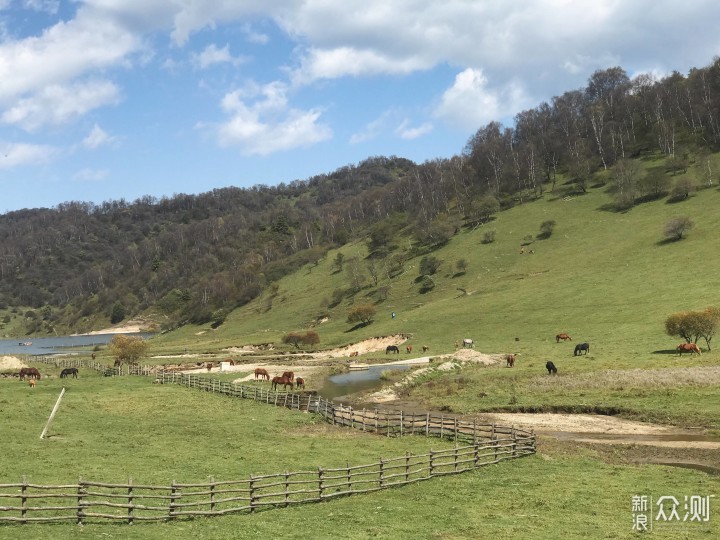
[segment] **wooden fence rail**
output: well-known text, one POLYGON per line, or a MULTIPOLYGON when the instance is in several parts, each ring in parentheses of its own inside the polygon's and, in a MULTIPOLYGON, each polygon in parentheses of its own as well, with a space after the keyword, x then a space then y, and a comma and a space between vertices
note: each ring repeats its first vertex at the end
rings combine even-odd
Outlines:
POLYGON ((97 518, 132 523, 136 521, 158 521, 195 516, 216 516, 328 500, 336 497, 367 493, 410 484, 449 474, 456 474, 534 453, 534 437, 516 437, 510 440, 488 441, 420 454, 411 454, 362 465, 255 476, 245 480, 189 484, 173 483, 169 486, 139 485, 130 480, 124 485, 79 480, 77 484, 49 486, 28 483, 24 480, 20 483, 0 484, 0 522, 33 523, 60 521, 75 521, 80 524, 97 518))
MULTIPOLYGON (((28 483, 24 477, 21 483, 0 484, 0 523, 29 523, 75 521, 79 524, 92 520, 111 520, 124 522, 159 521, 198 516, 218 516, 321 501, 343 496, 367 493, 423 481, 436 477, 465 472, 481 467, 534 454, 536 450, 535 433, 511 427, 463 421, 450 416, 377 409, 356 410, 308 392, 300 393, 278 392, 255 386, 246 386, 198 376, 152 370, 146 367, 130 367, 118 370, 120 374, 152 375, 161 383, 170 383, 316 414, 331 424, 389 436, 422 435, 456 441, 453 448, 395 457, 368 464, 308 471, 287 472, 248 477, 250 479, 190 484, 172 482, 169 487, 137 484, 130 480, 124 485, 79 480, 77 484, 48 486, 28 483)), ((43 362, 61 367, 88 367, 105 373, 107 366, 80 360, 46 358, 43 362)))

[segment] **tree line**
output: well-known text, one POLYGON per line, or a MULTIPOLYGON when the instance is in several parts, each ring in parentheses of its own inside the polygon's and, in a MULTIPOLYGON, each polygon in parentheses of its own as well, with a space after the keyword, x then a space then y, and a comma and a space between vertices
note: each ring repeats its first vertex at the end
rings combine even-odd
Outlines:
POLYGON ((371 274, 381 267, 390 275, 402 266, 403 252, 396 241, 399 231, 411 236, 416 256, 440 247, 463 227, 475 227, 490 220, 496 211, 540 196, 545 190, 587 191, 594 182, 608 183, 619 208, 661 196, 687 197, 695 187, 684 175, 692 160, 705 186, 717 182, 711 154, 720 148, 720 57, 707 66, 657 79, 647 73, 630 78, 620 66, 594 72, 584 88, 569 91, 516 116, 512 128, 493 121, 478 129, 456 155, 417 164, 401 157, 375 156, 329 173, 278 185, 217 189, 197 195, 178 194, 158 199, 148 196, 130 202, 123 199, 96 204, 71 200, 51 209, 27 209, 0 215, 0 309, 24 305, 28 332, 81 330, 99 317, 115 320, 154 308, 165 314, 170 326, 187 322, 221 324, 229 310, 244 304, 270 289, 275 281, 305 264, 317 262, 330 249, 358 239, 367 239, 371 261, 384 261, 369 268, 371 274), (653 155, 662 156, 661 165, 642 172, 634 158, 653 155))

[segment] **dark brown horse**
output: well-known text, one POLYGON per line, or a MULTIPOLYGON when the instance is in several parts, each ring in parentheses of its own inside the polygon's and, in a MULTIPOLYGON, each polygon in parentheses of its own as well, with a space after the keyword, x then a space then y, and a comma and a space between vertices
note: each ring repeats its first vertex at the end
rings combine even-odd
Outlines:
POLYGON ((212 369, 213 367, 213 364, 211 363, 207 363, 205 367, 209 373, 212 369))
POLYGON ((264 380, 270 380, 270 376, 267 370, 263 368, 256 368, 254 372, 256 381, 259 377, 260 378, 264 380))
POLYGON ((60 378, 65 378, 71 376, 74 378, 78 378, 78 369, 73 367, 71 368, 66 368, 62 370, 60 374, 60 378))
POLYGON ((31 367, 21 368, 19 374, 20 380, 24 380, 27 376, 28 379, 35 379, 39 380, 41 377, 39 370, 36 368, 31 367))
POLYGON ((394 345, 390 345, 386 347, 386 354, 393 353, 399 354, 400 352, 398 347, 394 345))
POLYGON ((300 377, 297 377, 295 380, 296 388, 300 388, 301 386, 304 390, 305 386, 305 383, 304 378, 300 377))
POLYGON ((695 354, 701 355, 701 351, 696 343, 680 343, 677 347, 680 357, 683 352, 689 352, 691 355, 697 353, 695 354))
POLYGON ((295 375, 294 377, 294 372, 290 371, 286 371, 282 373, 281 377, 289 379, 291 382, 294 381, 295 375))
POLYGON ((288 386, 292 389, 294 385, 293 381, 288 378, 284 377, 274 377, 271 382, 271 389, 276 390, 278 385, 281 384, 283 385, 284 389, 288 386))
POLYGON ((514 354, 507 354, 506 356, 505 354, 506 363, 507 367, 514 367, 514 364, 516 359, 516 355, 514 354))
POLYGON ((556 338, 556 343, 559 343, 560 340, 566 341, 567 340, 572 341, 572 340, 569 334, 565 333, 560 333, 555 336, 556 338))

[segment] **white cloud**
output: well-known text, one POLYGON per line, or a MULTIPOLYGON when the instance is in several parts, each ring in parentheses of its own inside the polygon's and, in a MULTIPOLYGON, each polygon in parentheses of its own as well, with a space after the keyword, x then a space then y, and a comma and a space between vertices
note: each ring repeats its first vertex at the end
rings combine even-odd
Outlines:
POLYGON ((518 85, 510 84, 499 90, 489 88, 488 81, 481 70, 468 68, 457 75, 453 85, 443 93, 440 104, 435 111, 435 116, 441 118, 453 126, 460 129, 474 129, 494 120, 499 120, 509 115, 513 115, 524 107, 528 105, 526 96, 518 85))
POLYGON ((19 100, 15 105, 5 111, 0 117, 0 121, 7 124, 16 124, 28 131, 34 131, 45 125, 58 125, 66 123, 92 110, 105 105, 114 104, 119 101, 119 89, 110 81, 91 81, 84 83, 77 83, 69 85, 55 85, 47 86, 31 97, 19 100))
POLYGON ((377 118, 366 124, 363 130, 352 135, 349 141, 352 144, 359 144, 376 138, 388 130, 389 126, 396 115, 395 111, 390 110, 385 112, 377 118))
POLYGON ((242 26, 242 31, 245 36, 247 41, 250 43, 262 45, 269 43, 270 39, 268 35, 264 33, 254 30, 248 23, 242 26))
POLYGON ((59 8, 59 0, 23 0, 23 7, 37 12, 43 12, 51 14, 56 14, 59 8))
POLYGON ((224 111, 230 115, 230 119, 218 127, 217 132, 218 140, 222 146, 239 146, 243 153, 250 155, 266 155, 295 148, 311 146, 331 137, 333 133, 328 126, 320 122, 321 109, 300 110, 288 107, 287 88, 283 84, 276 82, 264 86, 252 85, 228 94, 223 99, 221 104, 224 111))
POLYGON ((91 149, 95 149, 101 146, 113 143, 117 138, 111 136, 97 124, 95 124, 86 138, 81 142, 85 147, 91 149))
POLYGON ((416 127, 410 127, 410 121, 406 119, 397 127, 395 131, 398 136, 403 139, 410 140, 418 138, 428 134, 433 130, 433 126, 430 122, 425 122, 416 127))
POLYGON ((83 168, 75 173, 73 176, 74 180, 82 182, 98 182, 105 179, 109 176, 109 171, 106 169, 99 169, 83 168))
POLYGON ((228 45, 227 44, 220 50, 214 43, 205 48, 202 52, 193 54, 193 63, 202 70, 216 64, 229 63, 236 66, 239 65, 245 61, 245 59, 240 57, 234 57, 230 54, 228 45))
POLYGON ((47 145, 41 145, 22 143, 0 143, 0 170, 5 169, 9 169, 24 165, 35 165, 44 163, 49 161, 57 152, 57 148, 47 145))

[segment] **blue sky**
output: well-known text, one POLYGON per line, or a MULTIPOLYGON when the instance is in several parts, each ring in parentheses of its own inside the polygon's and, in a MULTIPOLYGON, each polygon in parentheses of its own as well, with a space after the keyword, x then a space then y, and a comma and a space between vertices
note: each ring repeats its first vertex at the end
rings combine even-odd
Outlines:
POLYGON ((510 125, 515 114, 570 89, 582 88, 593 71, 619 65, 631 76, 649 72, 657 77, 706 65, 720 52, 720 3, 714 0, 592 0, 529 0, 521 2, 482 0, 40 0, 0 0, 0 213, 23 208, 48 207, 72 200, 100 203, 105 200, 202 192, 225 186, 271 185, 326 173, 375 155, 398 155, 418 162, 458 154, 475 131, 493 119, 510 125))

